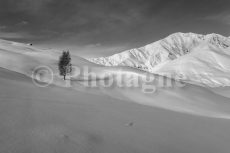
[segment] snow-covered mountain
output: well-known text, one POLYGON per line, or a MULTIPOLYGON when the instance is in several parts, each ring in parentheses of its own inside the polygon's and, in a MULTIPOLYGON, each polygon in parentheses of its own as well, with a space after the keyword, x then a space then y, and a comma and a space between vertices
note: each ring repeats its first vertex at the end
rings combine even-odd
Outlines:
MULTIPOLYGON (((114 102, 132 102, 148 106, 161 108, 178 112, 217 118, 221 118, 230 119, 229 88, 204 88, 196 85, 186 84, 182 86, 178 86, 178 82, 162 76, 129 67, 107 67, 98 65, 76 56, 71 55, 73 70, 68 80, 63 80, 63 77, 59 75, 58 64, 58 60, 62 51, 54 50, 46 50, 37 48, 29 45, 0 39, 0 96, 0 101, 4 101, 12 95, 14 97, 7 100, 15 100, 12 102, 29 102, 25 100, 25 95, 29 95, 29 99, 33 104, 53 100, 57 103, 57 99, 51 99, 57 95, 63 94, 69 97, 75 89, 78 98, 77 102, 82 99, 82 104, 88 101, 93 104, 99 101, 109 102, 108 99, 114 99, 114 102), (105 99, 96 99, 87 94, 89 93, 102 96, 105 95, 105 99), (49 90, 35 88, 39 85, 41 87, 47 87, 49 90), (40 91, 43 91, 45 98, 41 98, 40 91), (66 90, 62 88, 56 88, 56 86, 68 88, 72 90, 66 90), (20 96, 19 101, 14 95, 20 96), (85 92, 83 95, 79 91, 85 92), (34 100, 34 95, 38 96, 34 100), (81 98, 85 95, 85 98, 81 98)), ((176 49, 170 52, 176 58, 169 58, 168 60, 153 67, 155 73, 164 73, 172 74, 176 76, 182 73, 191 78, 189 78, 192 83, 213 85, 215 82, 219 86, 225 85, 229 83, 230 77, 229 51, 224 42, 224 45, 215 41, 214 45, 209 46, 206 42, 199 45, 195 41, 190 44, 191 49, 182 53, 176 49), (203 75, 198 76, 201 72, 203 75), (182 56, 185 52, 186 55, 182 56)), ((199 40, 200 38, 194 35, 194 39, 199 40)), ((189 38, 185 40, 189 45, 190 40, 189 38)), ((76 99, 73 95, 72 97, 73 101, 76 99)), ((167 51, 171 51, 170 47, 167 51)), ((65 97, 62 101, 66 101, 65 97)), ((101 104, 100 108, 104 108, 101 104)), ((148 50, 150 55, 151 50, 148 50)))
MULTIPOLYGON (((165 75, 170 78, 177 79, 181 79, 187 82, 203 86, 219 87, 222 86, 230 86, 230 38, 215 34, 203 35, 191 33, 175 33, 166 38, 140 48, 133 49, 122 52, 109 57, 93 58, 88 61, 72 55, 72 64, 77 66, 80 65, 87 65, 91 67, 99 67, 95 64, 110 66, 102 69, 100 69, 100 74, 117 68, 115 66, 126 66, 140 69, 154 74, 165 75)), ((31 76, 31 71, 37 66, 46 63, 45 65, 50 65, 58 75, 58 70, 56 64, 61 52, 55 51, 38 49, 32 46, 27 46, 29 45, 4 40, 0 40, 0 67, 4 68, 31 76)), ((98 70, 94 70, 98 72, 98 70)))
POLYGON ((183 76, 182 79, 189 81, 196 84, 201 84, 211 86, 230 86, 230 39, 221 35, 217 34, 212 34, 204 35, 192 33, 175 33, 163 39, 148 45, 142 47, 129 50, 107 57, 93 58, 89 59, 90 61, 101 65, 110 66, 126 66, 138 68, 152 73, 156 73, 162 75, 168 75, 169 77, 176 78, 183 76))
POLYGON ((145 46, 138 48, 136 48, 129 50, 107 57, 92 58, 90 59, 89 60, 95 63, 107 66, 126 66, 135 67, 148 70, 150 71, 156 66, 164 62, 173 60, 178 58, 179 57, 184 55, 190 53, 192 49, 193 49, 202 43, 205 43, 214 45, 217 47, 222 48, 226 48, 230 46, 230 40, 227 38, 223 36, 216 34, 203 35, 191 33, 176 33, 166 37, 166 38, 145 46))

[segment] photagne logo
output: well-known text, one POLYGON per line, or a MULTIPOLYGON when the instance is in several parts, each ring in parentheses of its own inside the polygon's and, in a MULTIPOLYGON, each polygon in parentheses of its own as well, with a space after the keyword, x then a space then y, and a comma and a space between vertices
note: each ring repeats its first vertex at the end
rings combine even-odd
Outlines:
POLYGON ((62 82, 64 87, 73 87, 76 82, 81 83, 84 87, 89 88, 102 88, 106 89, 110 88, 137 88, 141 89, 145 93, 154 93, 159 88, 169 88, 178 87, 180 88, 186 85, 182 80, 184 80, 183 76, 179 76, 176 80, 170 78, 176 78, 170 75, 163 75, 165 76, 155 75, 150 73, 144 72, 141 74, 133 72, 128 72, 120 70, 116 71, 103 71, 103 74, 98 74, 91 68, 87 66, 80 67, 74 66, 72 68, 72 73, 68 77, 68 79, 63 79, 63 77, 58 74, 54 74, 54 71, 50 67, 42 65, 44 66, 39 66, 35 68, 32 73, 32 80, 35 85, 39 87, 48 87, 49 85, 54 84, 54 76, 57 77, 56 80, 63 80, 62 82))
POLYGON ((31 75, 32 81, 36 86, 41 87, 47 87, 51 84, 53 83, 54 75, 53 71, 50 67, 42 65, 42 66, 35 67, 32 72, 32 77, 31 75))

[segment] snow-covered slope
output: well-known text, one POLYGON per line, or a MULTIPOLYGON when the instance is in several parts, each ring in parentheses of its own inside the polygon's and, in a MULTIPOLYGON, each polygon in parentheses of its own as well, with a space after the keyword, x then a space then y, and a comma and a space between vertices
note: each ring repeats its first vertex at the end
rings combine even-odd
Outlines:
MULTIPOLYGON (((0 87, 4 88, 7 87, 12 93, 14 95, 11 83, 24 84, 25 79, 29 83, 24 86, 32 86, 32 80, 30 80, 25 75, 35 78, 43 78, 37 80, 44 82, 50 82, 50 73, 46 73, 43 71, 39 71, 35 77, 32 76, 34 68, 41 66, 46 66, 50 68, 54 74, 51 87, 50 85, 47 89, 55 89, 54 85, 68 87, 68 89, 82 90, 83 91, 106 96, 112 97, 118 101, 127 101, 149 106, 163 108, 169 110, 191 114, 211 117, 230 119, 230 109, 229 98, 222 94, 212 92, 206 88, 194 85, 186 84, 180 84, 172 79, 156 75, 152 73, 129 67, 109 67, 101 66, 91 63, 88 61, 76 56, 72 56, 73 73, 65 82, 58 72, 58 58, 61 52, 55 52, 51 50, 43 50, 34 48, 25 44, 17 43, 8 41, 0 40, 0 87), (16 79, 18 75, 21 82, 16 79), (4 84, 6 80, 8 80, 8 84, 4 84), (76 70, 76 66, 81 69, 76 70)), ((170 70, 165 61, 165 65, 161 65, 161 70, 172 73, 177 73, 177 71, 173 69, 178 66, 172 66, 170 70)), ((188 58, 185 62, 184 71, 191 66, 186 62, 193 61, 188 58)), ((214 47, 213 51, 220 52, 219 47, 214 47)), ((172 62, 183 59, 190 54, 188 54, 183 57, 176 60, 172 60, 172 62)), ((192 54, 196 55, 196 51, 191 50, 192 54)), ((197 63, 198 67, 202 67, 200 63, 197 63)), ((209 69, 213 70, 212 64, 209 69)), ((88 99, 84 99, 83 101, 88 101, 88 99)), ((79 96, 76 100, 80 100, 79 96)), ((0 95, 3 91, 1 89, 0 95)))
POLYGON ((202 44, 200 44, 200 45, 193 49, 191 53, 175 60, 159 65, 153 72, 162 75, 166 75, 169 77, 175 78, 182 79, 195 84, 200 85, 213 87, 230 86, 230 48, 226 49, 222 49, 212 45, 202 44))
POLYGON ((230 43, 230 38, 222 36, 218 34, 213 34, 203 35, 191 33, 175 33, 163 39, 143 47, 129 50, 107 57, 94 58, 88 59, 95 63, 107 66, 126 66, 138 68, 152 73, 156 73, 161 75, 166 74, 170 77, 176 78, 178 75, 188 79, 193 83, 202 83, 203 85, 214 86, 230 86, 230 43), (199 80, 199 74, 204 76, 203 80, 199 80), (197 74, 197 76, 190 76, 192 75, 197 74))
MULTIPOLYGON (((50 67, 57 74, 57 60, 61 52, 54 52, 51 50, 42 50, 23 44, 0 40, 0 153, 87 153, 91 152, 96 153, 129 153, 138 152, 143 153, 147 152, 172 153, 229 153, 230 127, 230 100, 222 95, 229 94, 223 87, 218 91, 219 95, 212 92, 206 88, 194 85, 187 85, 183 87, 173 87, 161 86, 158 81, 162 80, 148 81, 151 79, 139 79, 137 86, 130 86, 133 77, 134 85, 136 80, 134 74, 140 76, 157 76, 147 72, 132 68, 122 67, 110 67, 98 66, 78 57, 72 55, 72 62, 73 66, 81 67, 85 66, 98 75, 109 71, 114 74, 123 73, 122 78, 118 79, 114 78, 114 85, 108 86, 109 79, 104 80, 80 80, 75 76, 70 79, 72 88, 60 88, 53 85, 42 88, 35 86, 29 77, 35 67, 42 65, 50 67), (98 84, 98 87, 93 88, 80 92, 72 89, 80 89, 81 82, 88 84, 98 84), (155 92, 150 94, 143 92, 143 89, 150 89, 155 88, 155 92), (122 87, 120 81, 127 83, 127 87, 122 87), (156 109, 155 107, 162 108, 166 110, 156 109), (140 105, 146 105, 144 108, 140 105)), ((54 84, 65 81, 56 74, 54 84)), ((219 52, 219 48, 211 47, 213 51, 219 52)), ((166 84, 171 79, 164 78, 166 84)), ((191 59, 187 59, 183 62, 187 62, 191 59)), ((185 68, 190 66, 185 64, 185 68)), ((211 50, 208 46, 207 51, 211 50)), ((196 50, 191 51, 195 54, 196 50)), ((169 66, 164 66, 169 69, 169 66)))
MULTIPOLYGON (((58 63, 59 56, 61 55, 61 51, 52 50, 40 49, 26 44, 9 41, 3 40, 0 39, 0 67, 9 70, 17 72, 25 75, 31 77, 35 69, 39 67, 44 66, 48 67, 52 70, 54 75, 53 78, 54 84, 62 86, 62 85, 66 83, 63 81, 62 77, 59 76, 58 63)), ((73 66, 88 66, 92 67, 97 64, 95 64, 90 62, 80 57, 72 55, 72 62, 73 66)), ((40 81, 42 81, 47 82, 50 78, 52 76, 46 76, 51 74, 47 73, 42 73, 42 71, 39 77, 40 77, 40 81)))

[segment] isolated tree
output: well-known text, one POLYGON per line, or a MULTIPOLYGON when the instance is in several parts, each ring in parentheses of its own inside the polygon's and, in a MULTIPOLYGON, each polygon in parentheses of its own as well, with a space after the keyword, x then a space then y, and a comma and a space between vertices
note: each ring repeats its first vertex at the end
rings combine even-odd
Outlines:
POLYGON ((59 59, 59 63, 58 63, 60 75, 64 77, 64 80, 66 80, 66 75, 70 74, 72 70, 71 57, 70 53, 68 52, 70 51, 63 51, 63 52, 59 59))

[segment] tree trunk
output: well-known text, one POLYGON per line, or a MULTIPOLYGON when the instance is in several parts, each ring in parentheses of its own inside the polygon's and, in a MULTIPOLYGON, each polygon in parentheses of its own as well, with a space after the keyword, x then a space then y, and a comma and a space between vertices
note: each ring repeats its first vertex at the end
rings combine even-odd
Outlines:
POLYGON ((66 75, 64 75, 64 80, 66 80, 66 75))

